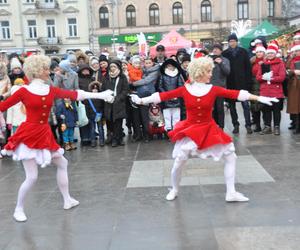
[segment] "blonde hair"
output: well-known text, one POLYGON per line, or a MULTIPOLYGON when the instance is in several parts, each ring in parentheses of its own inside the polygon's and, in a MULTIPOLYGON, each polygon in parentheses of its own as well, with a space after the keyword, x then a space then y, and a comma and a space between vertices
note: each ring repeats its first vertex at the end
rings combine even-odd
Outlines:
POLYGON ((25 59, 25 64, 24 62, 23 69, 25 74, 29 79, 40 78, 44 70, 49 69, 51 61, 49 57, 48 56, 40 55, 32 55, 25 59))
POLYGON ((188 67, 188 69, 189 77, 190 77, 192 81, 195 81, 197 79, 202 77, 206 74, 211 70, 213 69, 214 65, 213 60, 209 57, 202 57, 200 58, 199 58, 192 60, 188 67))

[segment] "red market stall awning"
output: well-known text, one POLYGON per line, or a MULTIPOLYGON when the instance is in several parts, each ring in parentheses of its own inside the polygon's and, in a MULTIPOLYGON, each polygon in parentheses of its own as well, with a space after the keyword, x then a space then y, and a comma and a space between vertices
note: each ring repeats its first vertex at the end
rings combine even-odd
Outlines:
POLYGON ((174 30, 172 30, 158 43, 154 46, 150 48, 150 55, 153 56, 154 56, 156 52, 156 48, 158 45, 162 45, 165 47, 167 56, 170 56, 176 53, 178 49, 183 48, 187 49, 191 48, 192 42, 188 40, 182 36, 174 30))

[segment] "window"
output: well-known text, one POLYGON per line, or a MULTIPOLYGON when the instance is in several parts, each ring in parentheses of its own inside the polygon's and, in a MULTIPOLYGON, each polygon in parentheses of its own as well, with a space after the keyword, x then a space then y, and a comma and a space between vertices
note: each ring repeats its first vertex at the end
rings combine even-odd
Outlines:
POLYGON ((238 19, 248 19, 248 0, 238 0, 238 19))
POLYGON ((37 38, 37 31, 36 20, 27 20, 28 28, 28 36, 30 39, 34 39, 37 38))
POLYGON ((159 17, 159 8, 157 4, 151 4, 149 10, 149 15, 150 25, 159 25, 160 22, 159 17))
POLYGON ((183 8, 181 3, 177 2, 173 4, 173 24, 183 24, 183 8))
POLYGON ((127 26, 136 26, 136 11, 134 6, 133 5, 129 5, 128 7, 127 5, 126 12, 126 18, 127 26))
POLYGON ((77 19, 75 18, 68 18, 67 23, 68 21, 68 31, 69 37, 77 37, 77 19))
POLYGON ((1 39, 3 40, 7 40, 11 39, 10 30, 10 26, 9 21, 2 21, 0 22, 1 34, 1 39))
POLYGON ((109 26, 109 17, 108 8, 106 7, 101 7, 99 10, 100 24, 100 28, 110 27, 109 26))
POLYGON ((201 6, 201 21, 204 22, 211 22, 212 20, 212 10, 210 1, 206 0, 204 1, 202 1, 201 6))
POLYGON ((25 0, 25 3, 34 3, 36 1, 34 0, 25 0))
POLYGON ((44 0, 46 4, 47 3, 54 3, 54 0, 44 0))
POLYGON ((274 0, 268 0, 268 16, 270 17, 274 17, 275 7, 275 5, 274 0))
POLYGON ((7 2, 7 0, 0 0, 0 4, 6 4, 7 2))
POLYGON ((47 21, 46 19, 47 32, 47 36, 48 38, 52 38, 56 37, 55 26, 55 20, 53 19, 48 19, 47 21))

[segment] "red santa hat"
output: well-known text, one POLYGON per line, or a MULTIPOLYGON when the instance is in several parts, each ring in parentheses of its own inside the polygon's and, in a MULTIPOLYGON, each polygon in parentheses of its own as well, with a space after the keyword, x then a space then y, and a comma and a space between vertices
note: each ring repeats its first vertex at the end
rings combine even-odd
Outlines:
POLYGON ((298 45, 294 45, 291 49, 291 52, 294 52, 300 50, 300 44, 296 44, 298 45))
POLYGON ((293 39, 295 39, 293 40, 300 39, 300 32, 298 32, 294 35, 293 39))
POLYGON ((254 48, 253 53, 262 52, 266 53, 266 51, 265 47, 259 44, 257 46, 256 44, 255 50, 254 48))
POLYGON ((278 53, 279 45, 278 47, 278 42, 274 40, 275 41, 271 41, 268 45, 266 52, 267 53, 273 53, 277 54, 278 53))
POLYGON ((262 40, 258 39, 255 39, 251 44, 251 46, 256 46, 258 44, 262 44, 262 40))

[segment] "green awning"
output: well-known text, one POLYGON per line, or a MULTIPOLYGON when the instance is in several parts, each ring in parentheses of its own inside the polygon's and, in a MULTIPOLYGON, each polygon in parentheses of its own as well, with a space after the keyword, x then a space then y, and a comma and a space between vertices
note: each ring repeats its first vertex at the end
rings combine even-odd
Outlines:
POLYGON ((259 36, 262 36, 267 37, 279 31, 280 30, 269 22, 265 20, 266 21, 264 21, 256 27, 250 31, 245 35, 239 39, 241 46, 245 48, 248 48, 250 44, 251 40, 259 36))

